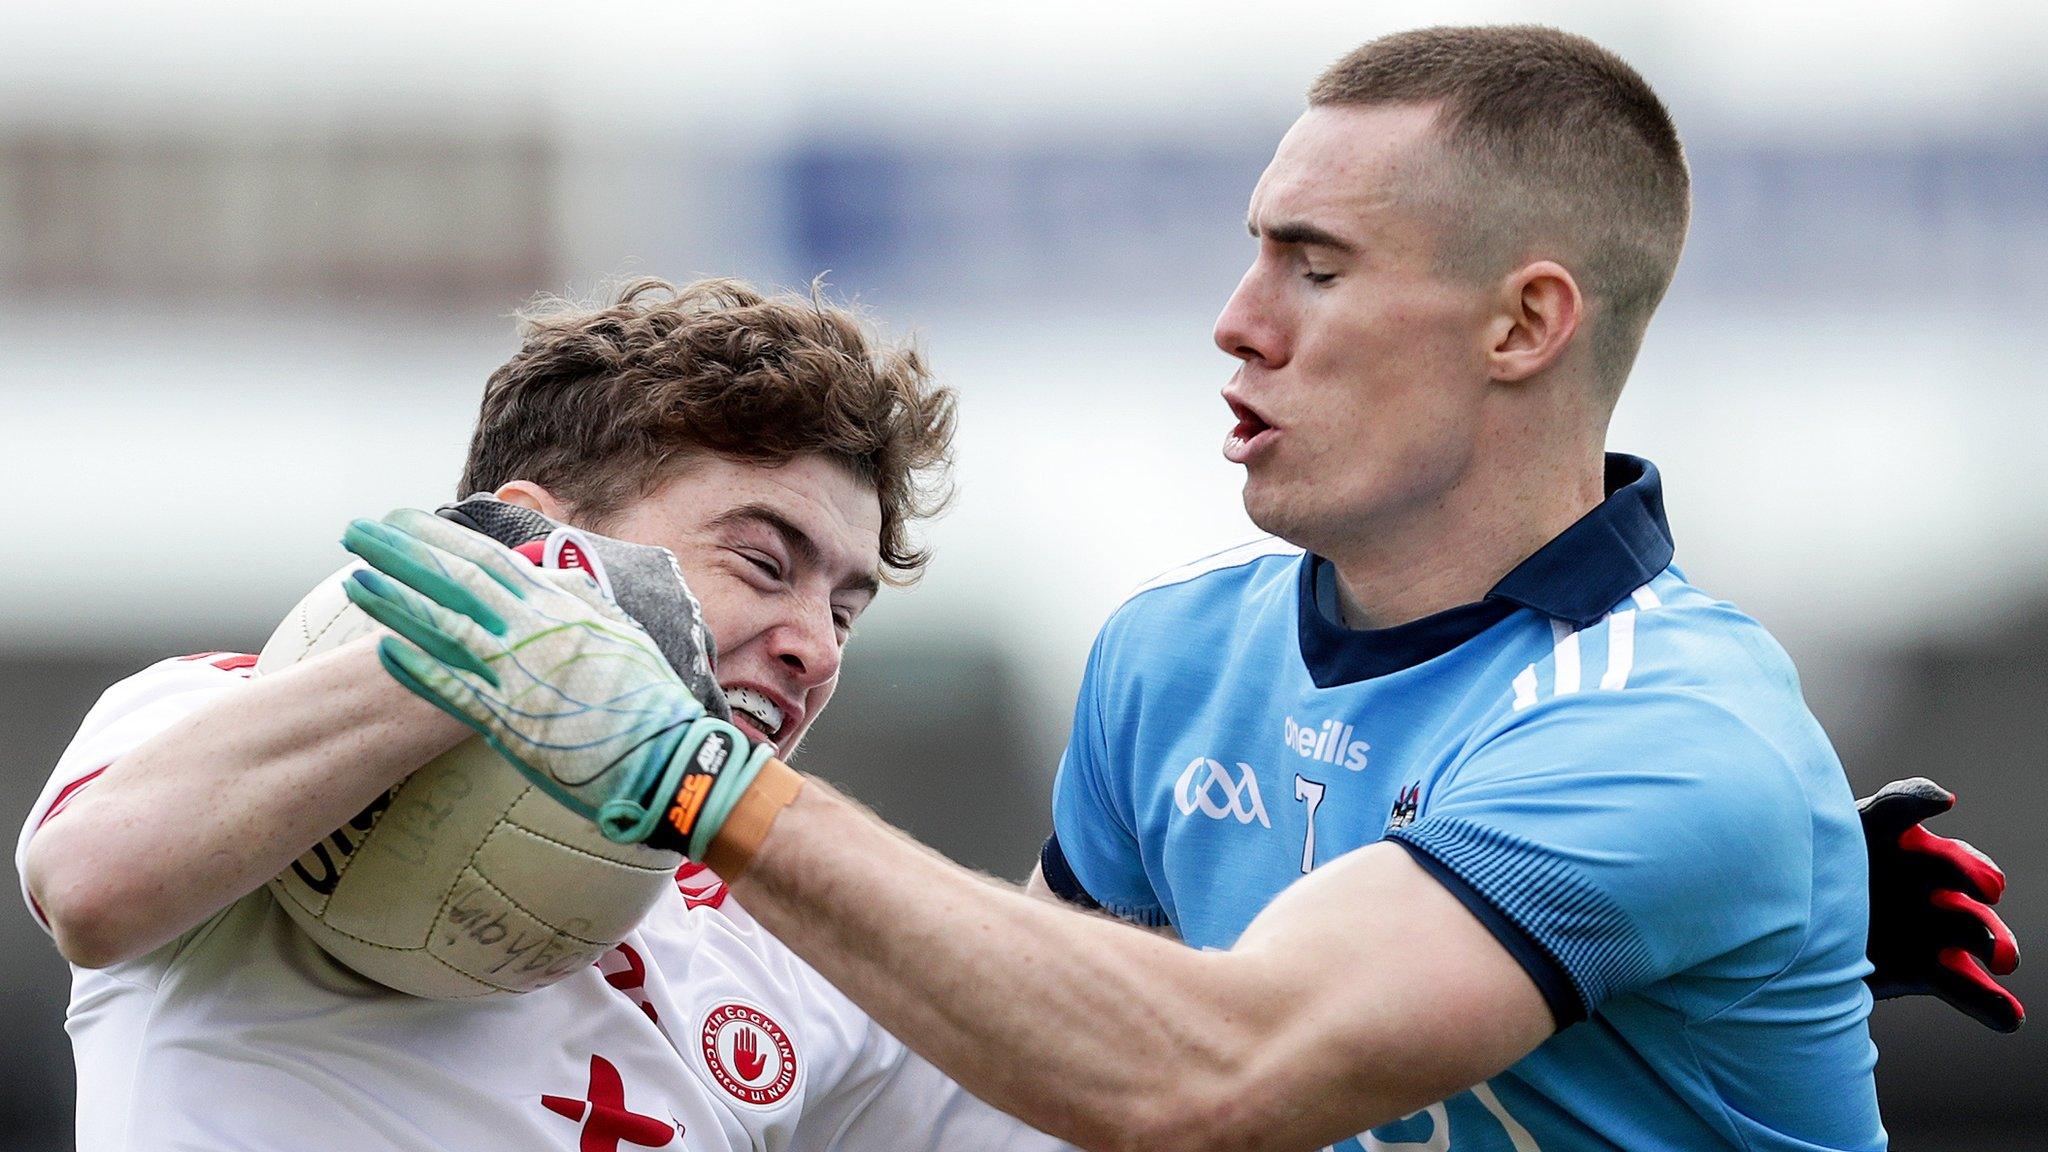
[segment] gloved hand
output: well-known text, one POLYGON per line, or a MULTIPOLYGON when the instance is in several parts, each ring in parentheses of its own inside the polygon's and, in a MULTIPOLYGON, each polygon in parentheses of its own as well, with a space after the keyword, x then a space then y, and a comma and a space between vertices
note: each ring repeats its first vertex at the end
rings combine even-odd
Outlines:
POLYGON ((1928 779, 1918 777, 1889 783, 1872 796, 1858 801, 1870 863, 1871 910, 1868 955, 1876 970, 1867 978, 1876 999, 1931 993, 1995 1031, 2010 1034, 2024 1021, 2024 1007, 1993 978, 2014 972, 2020 957, 2014 935, 1989 906, 1999 901, 2006 881, 1998 865, 1967 843, 1927 833, 1920 823, 1953 807, 1955 796, 1928 779))
POLYGON ((642 842, 701 860, 725 817, 775 748, 754 744, 689 690, 645 630, 617 606, 597 579, 577 570, 544 572, 487 536, 422 511, 403 508, 381 522, 356 520, 342 542, 372 567, 356 573, 346 588, 352 602, 397 634, 380 642, 380 660, 399 683, 471 727, 539 787, 596 823, 606 837, 621 843, 642 842))
POLYGON ((481 493, 437 509, 436 515, 494 539, 538 566, 544 572, 579 569, 592 575, 617 606, 647 631, 688 690, 715 716, 728 716, 724 694, 714 674, 715 644, 696 599, 687 585, 674 554, 665 548, 612 538, 564 525, 537 511, 481 493))

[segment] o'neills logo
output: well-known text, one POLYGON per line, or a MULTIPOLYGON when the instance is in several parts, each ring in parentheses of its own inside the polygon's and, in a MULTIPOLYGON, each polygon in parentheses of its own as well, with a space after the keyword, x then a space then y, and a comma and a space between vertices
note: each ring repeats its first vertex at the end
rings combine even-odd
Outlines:
POLYGON ((1362 771, 1367 765, 1370 745, 1364 741, 1354 739, 1355 727, 1333 719, 1324 721, 1320 727, 1303 726, 1289 716, 1285 718, 1286 745, 1302 757, 1344 767, 1351 771, 1362 771))
POLYGON ((756 1107, 772 1106, 787 1096, 794 1087, 798 1073, 796 1052, 785 1031, 762 1010, 742 1002, 731 1001, 718 1004, 708 1013, 701 1030, 701 1049, 706 1065, 719 1086, 739 1102, 756 1107))

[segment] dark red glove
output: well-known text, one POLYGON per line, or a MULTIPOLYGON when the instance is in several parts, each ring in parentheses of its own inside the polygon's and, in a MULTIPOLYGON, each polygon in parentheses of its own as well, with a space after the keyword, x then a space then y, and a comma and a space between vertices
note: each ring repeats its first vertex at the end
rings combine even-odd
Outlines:
POLYGON ((2024 1021, 2024 1007, 1994 977, 2012 974, 2020 959, 2014 935, 1989 905, 1999 902, 2006 881, 1994 861, 1967 843, 1930 834, 1920 823, 1953 807, 1956 796, 1929 780, 1918 777, 1890 783, 1858 803, 1869 855, 1871 908, 1868 956, 1876 970, 1866 979, 1876 999, 1932 994, 1995 1031, 2010 1034, 2024 1021))

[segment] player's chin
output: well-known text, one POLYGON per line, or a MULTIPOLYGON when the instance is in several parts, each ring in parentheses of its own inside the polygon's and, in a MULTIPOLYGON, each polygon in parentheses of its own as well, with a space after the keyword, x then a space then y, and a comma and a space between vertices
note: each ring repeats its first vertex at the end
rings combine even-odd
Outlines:
POLYGON ((1242 492, 1243 505, 1248 516, 1259 530, 1291 541, 1300 530, 1302 517, 1298 502, 1288 485, 1283 484, 1270 470, 1248 469, 1242 492))

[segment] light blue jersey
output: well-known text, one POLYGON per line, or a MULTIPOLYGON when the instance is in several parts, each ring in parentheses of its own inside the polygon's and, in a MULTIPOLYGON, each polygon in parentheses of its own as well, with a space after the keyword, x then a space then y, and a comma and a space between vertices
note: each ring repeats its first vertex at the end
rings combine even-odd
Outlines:
POLYGON ((1359 632, 1339 625, 1328 562, 1268 543, 1211 558, 1140 589, 1103 629, 1092 653, 1055 791, 1055 831, 1042 860, 1054 890, 1141 922, 1170 924, 1192 946, 1227 948, 1278 893, 1314 866, 1383 838, 1400 844, 1483 921, 1544 991, 1560 1030, 1515 1066, 1451 1100, 1357 1139, 1364 1148, 1481 1150, 1882 1149, 1865 985, 1868 900, 1864 843, 1842 767, 1802 699, 1790 660, 1757 622, 1692 586, 1674 566, 1656 469, 1640 459, 1609 457, 1608 500, 1505 577, 1483 601, 1388 630, 1359 632))

